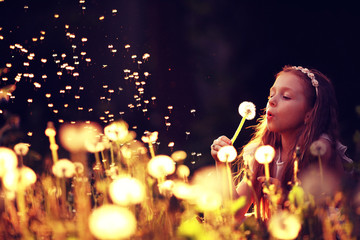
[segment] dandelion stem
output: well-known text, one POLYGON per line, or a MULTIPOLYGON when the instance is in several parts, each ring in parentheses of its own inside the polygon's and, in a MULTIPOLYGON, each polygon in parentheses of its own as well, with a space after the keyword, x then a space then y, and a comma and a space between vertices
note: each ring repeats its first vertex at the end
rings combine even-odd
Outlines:
POLYGON ((229 164, 229 163, 226 159, 226 169, 228 181, 229 186, 230 200, 231 202, 233 198, 233 188, 232 183, 231 172, 229 164))
POLYGON ((244 117, 243 116, 238 127, 234 135, 231 139, 231 142, 234 143, 238 136, 243 126, 247 116, 246 114, 244 117))
POLYGON ((321 157, 322 156, 318 155, 319 167, 321 182, 322 185, 323 183, 323 173, 322 164, 321 157))
POLYGON ((151 158, 155 157, 155 154, 153 146, 151 142, 149 140, 149 143, 148 143, 151 156, 151 158))
POLYGON ((270 176, 269 165, 266 161, 264 164, 265 168, 265 173, 266 181, 268 182, 270 180, 270 176))
POLYGON ((297 173, 298 171, 298 162, 297 157, 294 162, 294 184, 297 185, 298 185, 297 173))

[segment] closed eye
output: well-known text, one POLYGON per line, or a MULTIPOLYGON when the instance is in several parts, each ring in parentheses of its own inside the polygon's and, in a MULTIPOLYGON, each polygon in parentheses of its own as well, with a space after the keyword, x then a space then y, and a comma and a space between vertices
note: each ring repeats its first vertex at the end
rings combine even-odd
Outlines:
POLYGON ((287 100, 290 100, 291 98, 287 96, 283 95, 283 98, 287 100))

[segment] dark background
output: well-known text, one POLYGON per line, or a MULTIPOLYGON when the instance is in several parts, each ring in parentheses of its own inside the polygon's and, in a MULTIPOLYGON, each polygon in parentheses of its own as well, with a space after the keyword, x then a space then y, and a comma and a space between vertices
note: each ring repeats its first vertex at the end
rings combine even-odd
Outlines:
MULTIPOLYGON (((58 118, 66 122, 90 120, 98 122, 105 126, 111 121, 122 118, 137 132, 139 140, 145 130, 159 131, 158 154, 169 154, 175 150, 185 150, 188 154, 188 164, 194 168, 214 163, 209 154, 209 146, 216 137, 223 134, 231 137, 240 121, 237 109, 241 101, 253 101, 257 107, 258 116, 266 105, 268 91, 274 80, 274 75, 285 65, 299 65, 320 70, 332 80, 335 86, 339 104, 340 133, 343 141, 349 148, 349 156, 358 161, 359 153, 353 140, 355 131, 359 129, 359 116, 356 112, 356 106, 360 105, 360 84, 358 79, 360 39, 359 35, 360 14, 356 6, 356 1, 266 1, 162 0, 101 1, 87 0, 83 3, 78 1, 20 1, 6 0, 0 3, 0 33, 4 38, 0 43, 0 68, 4 68, 6 63, 12 63, 11 71, 2 74, 1 86, 12 84, 17 73, 34 73, 34 78, 22 78, 13 94, 16 98, 1 102, 0 110, 21 115, 21 131, 34 133, 31 137, 24 137, 24 141, 31 142, 32 148, 44 155, 49 152, 47 138, 43 135, 47 122, 52 121, 59 127, 58 118), (133 98, 137 92, 134 81, 124 80, 124 68, 139 72, 142 80, 146 82, 140 101, 133 98), (73 56, 80 56, 76 70, 80 75, 77 79, 59 66, 64 63, 74 66, 73 56), (139 61, 144 53, 150 53, 150 59, 139 66, 130 56, 136 55, 139 61), (25 54, 8 47, 18 42, 30 52, 25 54), (45 40, 33 42, 32 38, 41 36, 40 31, 46 31, 45 40), (86 51, 86 56, 91 58, 91 64, 81 58, 80 51, 86 51), (70 85, 72 89, 63 94, 58 91, 70 85), (35 60, 27 60, 28 53, 35 53, 35 60), (65 36, 68 31, 76 36, 73 40, 65 36), (41 88, 35 88, 33 82, 41 82, 41 88), (146 80, 142 74, 147 71, 151 74, 146 80), (40 62, 41 57, 49 60, 45 65, 40 62), (118 50, 111 54, 109 44, 118 50), (171 150, 167 144, 174 141, 175 145, 171 150), (128 104, 138 104, 142 106, 129 108, 128 104), (24 67, 23 62, 30 62, 30 67, 24 67), (41 78, 42 74, 48 75, 46 81, 41 78), (50 99, 45 97, 46 92, 52 94, 50 99), (115 90, 113 94, 106 92, 110 88, 115 90), (52 113, 53 108, 60 110, 57 114, 52 113), (64 60, 59 56, 63 53, 67 54, 64 60), (84 44, 80 39, 84 37, 88 39, 84 44), (53 103, 55 107, 49 108, 47 103, 53 103), (127 50, 123 47, 127 44, 132 46, 127 50), (63 75, 59 77, 57 71, 62 71, 63 75), (60 18, 54 18, 54 14, 59 14, 60 18), (26 102, 29 98, 33 99, 32 103, 26 102), (143 100, 149 100, 149 104, 145 104, 143 100), (62 106, 69 103, 67 109, 62 106), (167 106, 173 106, 171 112, 167 106), (98 20, 103 15, 105 20, 98 20), (85 90, 78 90, 81 85, 85 90), (154 95, 156 100, 150 100, 154 95), (170 122, 170 127, 164 124, 170 122)), ((243 129, 236 143, 239 148, 251 137, 252 129, 243 129)), ((257 121, 245 122, 245 127, 254 125, 257 121)))

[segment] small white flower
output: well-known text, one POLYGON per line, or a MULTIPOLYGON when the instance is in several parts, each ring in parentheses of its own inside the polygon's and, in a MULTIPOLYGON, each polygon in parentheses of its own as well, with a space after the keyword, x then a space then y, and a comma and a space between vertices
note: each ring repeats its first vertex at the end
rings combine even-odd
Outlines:
POLYGON ((246 120, 250 120, 254 119, 254 118, 256 114, 256 109, 255 105, 251 102, 250 102, 245 101, 240 104, 238 109, 239 113, 241 116, 246 118, 246 120))
POLYGON ((275 155, 275 151, 273 147, 269 145, 266 145, 258 147, 255 153, 255 159, 261 164, 270 163, 273 159, 275 155))
POLYGON ((144 136, 140 139, 145 143, 153 143, 157 141, 158 137, 158 133, 157 131, 153 132, 147 132, 149 131, 145 132, 145 136, 144 136))
POLYGON ((184 165, 180 165, 180 167, 179 165, 176 171, 178 177, 183 178, 188 177, 190 174, 190 170, 188 166, 184 165))
POLYGON ((26 143, 19 143, 14 146, 14 150, 17 155, 24 156, 28 153, 30 144, 26 143))
POLYGON ((269 231, 272 236, 273 237, 277 239, 295 239, 298 235, 301 228, 301 224, 299 219, 297 216, 286 211, 281 211, 277 213, 276 213, 270 218, 268 228, 269 231))
POLYGON ((168 156, 164 155, 159 155, 154 157, 148 162, 147 168, 149 173, 149 174, 155 178, 161 178, 171 174, 175 172, 175 163, 173 159, 168 156))
POLYGON ((311 144, 310 149, 311 154, 315 156, 322 156, 326 153, 327 149, 327 148, 324 142, 323 142, 319 140, 318 140, 316 141, 315 141, 311 144))
POLYGON ((145 196, 145 189, 139 180, 129 177, 122 177, 115 179, 109 186, 109 193, 111 198, 114 202, 114 203, 118 204, 122 206, 127 206, 132 204, 136 204, 140 203, 144 200, 145 196))
POLYGON ((89 216, 89 228, 91 233, 98 239, 114 240, 117 239, 127 239, 131 237, 136 231, 137 222, 135 217, 133 213, 129 210, 125 208, 115 205, 105 204, 100 207, 95 209, 89 216))
POLYGON ((220 149, 217 154, 219 161, 224 162, 231 162, 235 160, 237 156, 237 152, 233 145, 229 145, 221 148, 220 149))
POLYGON ((75 173, 76 172, 74 163, 67 159, 61 159, 55 163, 52 168, 54 175, 60 178, 72 178, 75 173))

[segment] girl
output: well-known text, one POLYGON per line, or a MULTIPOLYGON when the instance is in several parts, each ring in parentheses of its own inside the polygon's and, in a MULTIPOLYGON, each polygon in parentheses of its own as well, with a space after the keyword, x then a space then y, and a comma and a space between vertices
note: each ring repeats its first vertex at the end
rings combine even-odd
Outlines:
MULTIPOLYGON (((255 128, 255 133, 249 143, 243 148, 239 159, 248 154, 253 156, 257 147, 261 145, 271 145, 277 151, 274 160, 270 165, 271 183, 280 186, 285 194, 289 189, 288 183, 293 180, 294 170, 294 155, 296 147, 299 160, 300 178, 305 169, 314 163, 318 163, 316 158, 312 156, 309 150, 311 144, 317 140, 327 149, 322 158, 322 166, 340 177, 344 174, 343 160, 351 162, 344 154, 346 147, 338 142, 337 106, 334 89, 329 79, 317 70, 291 66, 286 66, 276 76, 276 80, 271 88, 265 114, 260 118, 259 123, 255 128)), ((262 186, 264 179, 264 167, 253 160, 249 165, 252 175, 251 181, 258 200, 263 199, 262 186)), ((255 199, 254 194, 247 183, 241 181, 237 186, 236 191, 239 196, 246 196, 247 200, 246 205, 235 216, 241 220, 255 199)), ((231 145, 231 140, 224 135, 214 140, 211 146, 211 155, 217 161, 217 154, 220 148, 227 145, 231 145)), ((235 164, 240 165, 239 161, 235 164)))

